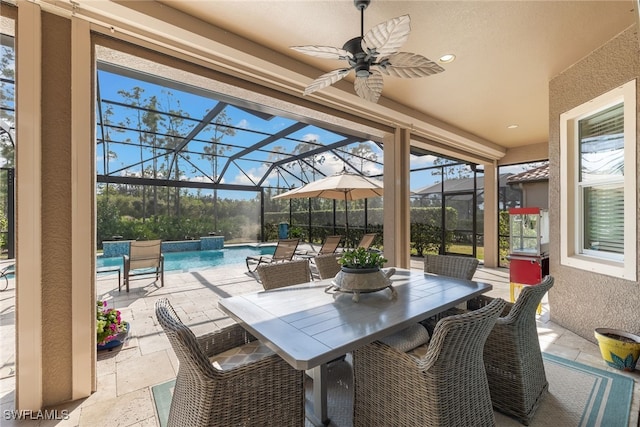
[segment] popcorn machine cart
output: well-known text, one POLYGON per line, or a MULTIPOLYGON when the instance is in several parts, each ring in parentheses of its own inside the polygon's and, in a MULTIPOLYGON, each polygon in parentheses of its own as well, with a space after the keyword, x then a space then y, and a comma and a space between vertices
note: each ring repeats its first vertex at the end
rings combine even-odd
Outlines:
POLYGON ((549 225, 548 210, 532 207, 525 208, 509 208, 510 239, 510 254, 508 258, 510 262, 510 300, 515 301, 514 292, 515 287, 521 289, 523 285, 534 285, 540 283, 543 277, 549 274, 549 225))

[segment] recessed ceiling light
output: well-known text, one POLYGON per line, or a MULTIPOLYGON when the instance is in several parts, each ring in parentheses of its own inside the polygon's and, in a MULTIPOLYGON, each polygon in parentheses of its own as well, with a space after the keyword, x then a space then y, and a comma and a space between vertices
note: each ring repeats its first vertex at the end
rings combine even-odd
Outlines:
POLYGON ((510 124, 512 125, 508 125, 507 128, 510 129, 515 129, 519 127, 519 125, 517 124, 510 124))
POLYGON ((445 54, 439 58, 439 62, 444 63, 449 63, 454 61, 456 57, 455 55, 451 54, 445 54))

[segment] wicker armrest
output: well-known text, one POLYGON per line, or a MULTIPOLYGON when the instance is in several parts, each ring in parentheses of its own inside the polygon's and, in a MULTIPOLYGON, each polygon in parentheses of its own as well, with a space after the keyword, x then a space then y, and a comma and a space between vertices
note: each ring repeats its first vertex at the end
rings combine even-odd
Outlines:
POLYGON ((433 334, 434 328, 438 321, 446 317, 461 314, 462 314, 466 311, 461 309, 454 307, 453 308, 446 310, 419 322, 427 329, 427 330, 430 335, 433 334))
POLYGON ((197 337, 198 343, 204 353, 209 357, 223 352, 233 348, 238 347, 252 341, 257 339, 253 336, 240 325, 236 323, 223 328, 217 331, 197 337))
MULTIPOLYGON (((468 301, 467 306, 469 310, 476 310, 485 306, 489 304, 495 298, 484 295, 480 295, 468 301)), ((506 317, 515 303, 506 302, 505 306, 500 316, 500 317, 506 317)))

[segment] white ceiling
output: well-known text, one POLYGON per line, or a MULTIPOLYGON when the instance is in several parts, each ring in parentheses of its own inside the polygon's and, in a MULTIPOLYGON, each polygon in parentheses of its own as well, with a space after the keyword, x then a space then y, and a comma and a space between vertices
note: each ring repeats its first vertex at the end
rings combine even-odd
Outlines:
MULTIPOLYGON (((447 52, 458 56, 455 62, 444 65, 444 73, 418 79, 402 79, 386 76, 381 104, 391 100, 451 125, 463 131, 506 148, 546 142, 548 138, 548 84, 550 80, 636 22, 635 0, 613 1, 415 1, 373 0, 365 12, 364 30, 394 17, 410 14, 412 30, 408 40, 401 50, 420 54, 434 60, 447 52), (518 129, 507 129, 510 124, 518 124, 518 129)), ((315 58, 290 50, 291 45, 322 45, 342 47, 344 42, 360 34, 360 13, 350 0, 316 1, 305 0, 291 1, 202 0, 192 1, 165 0, 165 4, 267 48, 266 55, 271 50, 307 65, 300 79, 304 86, 323 73, 343 66, 343 62, 315 58)), ((352 92, 352 84, 338 86, 352 92)))

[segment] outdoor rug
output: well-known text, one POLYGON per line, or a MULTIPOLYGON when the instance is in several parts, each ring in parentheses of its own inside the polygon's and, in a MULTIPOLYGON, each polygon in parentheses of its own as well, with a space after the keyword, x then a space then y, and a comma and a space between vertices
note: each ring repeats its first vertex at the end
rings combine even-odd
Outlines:
MULTIPOLYGON (((544 398, 530 425, 532 427, 554 427, 558 426, 569 427, 628 427, 634 384, 632 379, 623 375, 592 367, 543 352, 546 373, 549 384, 549 392, 544 398)), ((348 359, 331 363, 328 370, 328 404, 329 416, 332 421, 330 426, 341 427, 352 427, 353 375, 348 359)), ((166 427, 173 388, 175 380, 152 387, 160 427, 166 427)), ((521 425, 515 420, 496 411, 496 422, 498 427, 516 427, 521 425)), ((307 377, 307 398, 309 403, 312 381, 307 377)), ((307 422, 305 427, 313 425, 307 422)))

